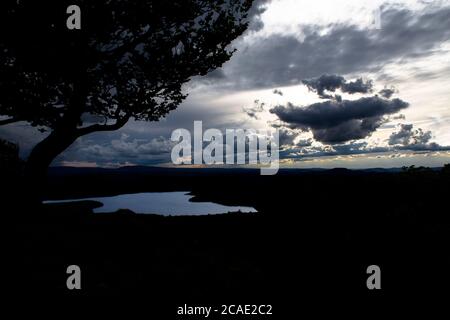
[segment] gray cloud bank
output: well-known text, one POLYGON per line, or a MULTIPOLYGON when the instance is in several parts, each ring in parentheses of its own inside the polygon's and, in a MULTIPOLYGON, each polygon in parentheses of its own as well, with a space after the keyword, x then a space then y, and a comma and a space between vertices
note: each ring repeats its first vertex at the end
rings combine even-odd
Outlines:
MULTIPOLYGON (((293 138, 290 145, 283 148, 280 157, 284 159, 293 159, 298 160, 310 158, 315 158, 331 156, 346 156, 366 154, 385 153, 391 153, 390 157, 399 157, 401 152, 407 151, 420 153, 427 152, 450 151, 450 146, 442 146, 436 143, 430 141, 432 138, 432 131, 423 131, 421 128, 415 129, 412 124, 400 124, 398 131, 392 133, 388 140, 388 144, 384 146, 372 145, 364 141, 353 141, 341 144, 331 145, 313 145, 312 143, 304 145, 300 143, 295 144, 293 138)), ((284 135, 291 135, 295 133, 291 132, 289 133, 284 132, 284 135)))
POLYGON ((238 47, 239 51, 235 55, 224 67, 215 73, 221 75, 220 79, 215 77, 213 82, 217 84, 227 84, 236 89, 246 89, 278 87, 298 84, 303 79, 311 78, 321 74, 348 74, 379 70, 387 63, 401 59, 410 59, 430 55, 442 43, 450 39, 450 6, 438 8, 434 8, 420 12, 398 7, 386 7, 382 13, 382 26, 380 30, 359 28, 353 25, 341 24, 330 25, 326 27, 312 26, 304 26, 302 30, 303 36, 299 38, 293 35, 275 34, 257 39, 250 44, 241 41, 238 47))
POLYGON ((368 93, 372 92, 373 85, 373 81, 365 81, 361 78, 349 83, 343 76, 335 75, 330 75, 326 74, 316 78, 307 80, 303 80, 302 83, 307 86, 309 90, 317 93, 319 97, 325 99, 330 99, 334 97, 326 93, 326 91, 333 92, 339 89, 343 92, 351 94, 360 93, 368 93))

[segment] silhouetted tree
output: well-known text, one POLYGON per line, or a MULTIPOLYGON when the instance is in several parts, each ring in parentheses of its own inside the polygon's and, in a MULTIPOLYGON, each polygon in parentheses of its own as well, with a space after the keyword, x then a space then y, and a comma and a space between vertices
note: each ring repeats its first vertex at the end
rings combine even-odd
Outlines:
POLYGON ((182 91, 182 85, 196 75, 204 75, 220 66, 231 57, 233 50, 228 50, 228 45, 246 30, 248 23, 248 12, 254 0, 116 0, 102 1, 82 0, 70 1, 2 0, 0 6, 0 116, 0 125, 20 121, 25 121, 43 131, 49 131, 49 135, 32 150, 26 165, 26 172, 41 179, 53 159, 68 147, 78 138, 93 132, 117 130, 126 124, 129 119, 156 121, 178 106, 186 96, 182 91), (81 30, 70 30, 66 27, 67 7, 76 3, 81 9, 81 30))
POLYGON ((445 164, 441 171, 442 174, 447 177, 450 177, 450 164, 445 164))
POLYGON ((402 171, 401 174, 408 179, 412 179, 414 180, 428 178, 432 178, 435 176, 435 172, 430 168, 429 167, 410 165, 412 166, 407 167, 407 166, 402 167, 402 171))

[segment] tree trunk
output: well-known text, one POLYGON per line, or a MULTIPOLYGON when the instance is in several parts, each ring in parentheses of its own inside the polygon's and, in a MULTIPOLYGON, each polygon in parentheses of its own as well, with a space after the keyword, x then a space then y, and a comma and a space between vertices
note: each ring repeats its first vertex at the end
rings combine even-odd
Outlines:
POLYGON ((35 192, 41 189, 46 180, 48 168, 54 159, 74 142, 78 137, 75 130, 55 130, 43 140, 35 146, 31 152, 25 165, 25 174, 26 182, 31 189, 31 192, 35 192))

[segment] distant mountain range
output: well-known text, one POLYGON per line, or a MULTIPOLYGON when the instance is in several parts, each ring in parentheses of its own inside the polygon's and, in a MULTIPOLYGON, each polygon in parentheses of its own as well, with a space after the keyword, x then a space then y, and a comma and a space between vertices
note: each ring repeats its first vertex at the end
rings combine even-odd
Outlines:
MULTIPOLYGON (((215 174, 213 175, 229 174, 260 175, 260 169, 256 168, 182 168, 184 167, 176 168, 145 166, 129 166, 117 168, 107 168, 75 167, 57 167, 50 167, 49 172, 50 175, 73 175, 96 174, 133 174, 156 175, 196 175, 200 174, 205 175, 215 174)), ((313 168, 309 169, 291 168, 283 168, 279 170, 279 175, 294 174, 323 173, 321 174, 347 174, 370 173, 392 173, 401 172, 403 168, 377 168, 357 169, 337 168, 331 169, 313 168)), ((434 171, 441 171, 441 167, 429 168, 434 171)))

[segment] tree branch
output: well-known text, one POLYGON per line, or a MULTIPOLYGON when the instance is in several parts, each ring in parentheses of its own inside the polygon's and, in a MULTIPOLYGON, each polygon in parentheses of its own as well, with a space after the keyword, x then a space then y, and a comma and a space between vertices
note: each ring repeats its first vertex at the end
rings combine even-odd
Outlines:
POLYGON ((87 127, 81 128, 77 130, 77 134, 78 136, 82 136, 95 132, 97 132, 114 131, 119 129, 125 125, 128 121, 130 118, 130 116, 126 116, 122 118, 117 120, 116 123, 112 124, 105 124, 103 125, 99 124, 95 124, 87 127))

